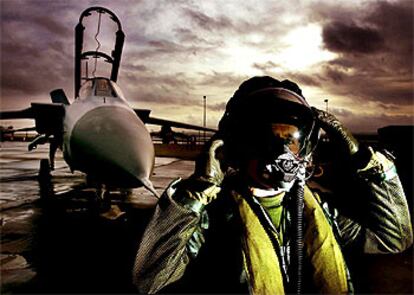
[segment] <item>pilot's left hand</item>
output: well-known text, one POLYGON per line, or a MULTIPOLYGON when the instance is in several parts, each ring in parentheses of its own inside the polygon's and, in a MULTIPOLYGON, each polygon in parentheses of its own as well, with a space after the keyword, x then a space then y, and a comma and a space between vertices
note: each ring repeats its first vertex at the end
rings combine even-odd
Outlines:
POLYGON ((333 115, 329 113, 319 109, 312 107, 312 110, 319 125, 327 134, 331 139, 339 143, 343 148, 345 153, 353 160, 354 164, 357 168, 364 167, 368 162, 370 160, 371 154, 365 146, 361 146, 349 130, 333 115))
POLYGON ((359 149, 359 143, 349 131, 348 129, 344 127, 340 121, 333 115, 329 113, 319 109, 312 107, 312 110, 320 126, 327 134, 329 136, 333 139, 339 142, 343 145, 349 155, 355 154, 359 149))

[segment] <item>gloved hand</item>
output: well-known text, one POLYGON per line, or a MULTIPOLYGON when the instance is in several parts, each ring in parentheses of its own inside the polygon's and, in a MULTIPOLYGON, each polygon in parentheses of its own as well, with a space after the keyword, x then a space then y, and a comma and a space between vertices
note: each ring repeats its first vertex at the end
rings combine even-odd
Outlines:
POLYGON ((312 107, 312 111, 313 111, 319 125, 332 139, 336 141, 343 146, 345 152, 350 158, 351 162, 348 164, 355 169, 360 169, 366 166, 370 160, 372 156, 372 149, 369 149, 367 146, 361 145, 357 141, 347 128, 345 128, 339 120, 333 115, 319 109, 312 107))
POLYGON ((191 178, 198 181, 220 186, 224 178, 224 174, 222 170, 220 159, 221 155, 219 152, 220 149, 224 144, 223 140, 219 139, 212 139, 208 145, 206 150, 199 157, 196 162, 195 171, 191 178))
POLYGON ((312 107, 312 111, 313 111, 318 122, 321 128, 334 140, 338 141, 344 148, 346 153, 351 156, 357 153, 359 149, 359 144, 357 140, 353 136, 342 124, 335 116, 322 110, 312 107))
POLYGON ((194 174, 188 179, 181 182, 174 198, 177 202, 191 210, 197 212, 201 212, 202 208, 216 198, 221 189, 220 186, 224 178, 224 173, 221 166, 220 157, 222 161, 220 150, 224 143, 221 139, 213 139, 207 144, 205 149, 196 161, 195 170, 194 174))

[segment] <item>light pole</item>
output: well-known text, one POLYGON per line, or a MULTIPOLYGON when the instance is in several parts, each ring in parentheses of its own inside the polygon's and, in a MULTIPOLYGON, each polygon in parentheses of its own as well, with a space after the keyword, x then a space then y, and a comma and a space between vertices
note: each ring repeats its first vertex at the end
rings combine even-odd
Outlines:
MULTIPOLYGON (((206 98, 207 98, 204 94, 203 98, 204 104, 203 120, 203 125, 205 129, 206 127, 206 98)), ((203 135, 204 139, 204 143, 206 140, 206 132, 204 129, 203 135)))
POLYGON ((328 99, 325 99, 324 101, 326 104, 326 112, 328 112, 328 99))

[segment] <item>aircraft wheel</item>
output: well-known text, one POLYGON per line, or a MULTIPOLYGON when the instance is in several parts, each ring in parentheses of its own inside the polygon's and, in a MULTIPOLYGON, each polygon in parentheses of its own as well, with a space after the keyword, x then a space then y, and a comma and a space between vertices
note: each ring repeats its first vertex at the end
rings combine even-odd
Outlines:
POLYGON ((92 205, 95 210, 100 213, 105 211, 109 209, 111 204, 110 201, 109 192, 102 186, 100 186, 96 189, 95 196, 93 199, 93 203, 92 205))
POLYGON ((48 159, 41 159, 40 163, 39 174, 39 178, 42 179, 46 179, 51 177, 51 173, 50 164, 48 159))
POLYGON ((100 211, 103 212, 108 211, 110 209, 111 205, 111 197, 109 192, 107 191, 106 191, 103 196, 100 203, 100 211))
POLYGON ((40 164, 38 177, 40 192, 40 197, 43 199, 47 199, 51 196, 53 195, 53 186, 51 181, 50 164, 48 159, 41 159, 40 164))

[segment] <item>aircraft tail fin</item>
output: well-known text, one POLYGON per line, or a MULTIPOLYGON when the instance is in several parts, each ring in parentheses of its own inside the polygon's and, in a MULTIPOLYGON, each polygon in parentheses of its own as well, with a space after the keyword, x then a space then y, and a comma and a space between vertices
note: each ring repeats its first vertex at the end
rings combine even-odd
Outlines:
POLYGON ((56 89, 50 92, 50 94, 51 98, 53 103, 61 103, 67 105, 69 105, 70 104, 66 95, 63 89, 56 89))

